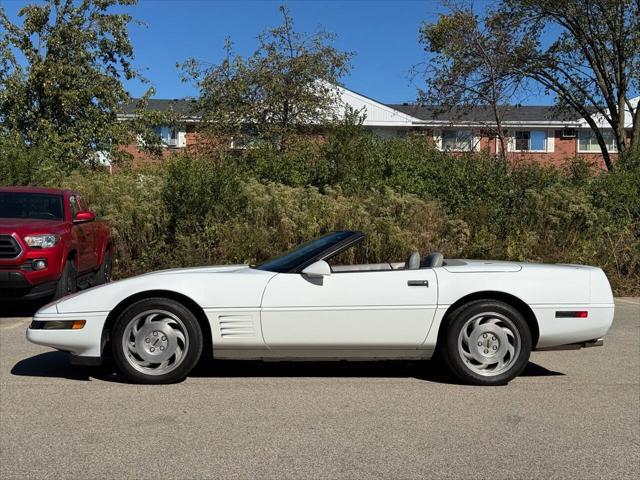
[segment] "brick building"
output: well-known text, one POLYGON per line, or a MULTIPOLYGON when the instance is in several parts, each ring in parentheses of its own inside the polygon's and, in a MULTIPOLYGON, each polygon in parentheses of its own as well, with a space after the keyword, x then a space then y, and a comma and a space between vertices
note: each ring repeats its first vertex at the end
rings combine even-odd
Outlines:
MULTIPOLYGON (((424 135, 432 138, 437 148, 452 152, 483 151, 494 154, 500 149, 498 139, 487 132, 496 131, 490 107, 480 107, 442 112, 438 108, 408 104, 385 104, 339 86, 340 111, 347 105, 366 114, 363 126, 377 135, 388 137, 412 135, 424 135)), ((584 118, 559 113, 551 106, 518 106, 505 108, 502 118, 503 127, 506 132, 508 157, 513 161, 536 162, 558 165, 567 159, 579 156, 590 160, 604 168, 600 146, 584 118)), ((148 109, 163 111, 171 110, 178 114, 182 120, 176 127, 158 127, 157 131, 164 142, 166 154, 176 153, 186 148, 196 147, 198 142, 196 131, 199 118, 193 111, 192 102, 188 100, 175 100, 151 99, 148 104, 148 109)), ((120 117, 124 119, 136 114, 134 104, 125 107, 120 117)), ((611 129, 606 135, 610 151, 615 156, 616 149, 611 129)), ((136 145, 129 145, 124 148, 136 158, 143 156, 136 145)), ((631 115, 627 111, 626 116, 627 136, 631 137, 631 115)), ((242 145, 231 143, 228 148, 247 148, 242 145)), ((599 124, 606 125, 603 119, 595 119, 599 124)), ((632 101, 637 105, 638 97, 632 101)))

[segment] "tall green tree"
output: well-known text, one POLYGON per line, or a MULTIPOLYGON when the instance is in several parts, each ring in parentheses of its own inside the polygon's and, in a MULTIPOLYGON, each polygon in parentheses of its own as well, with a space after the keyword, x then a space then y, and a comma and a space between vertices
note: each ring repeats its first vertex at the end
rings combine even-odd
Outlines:
POLYGON ((513 36, 522 39, 525 46, 521 52, 520 71, 556 95, 558 107, 578 112, 585 119, 596 135, 609 171, 614 168, 604 131, 597 119, 603 119, 607 130, 611 128, 617 152, 623 155, 630 151, 640 149, 640 109, 637 101, 632 97, 640 95, 640 0, 566 0, 562 2, 551 0, 501 0, 501 17, 520 20, 516 23, 511 22, 513 36), (625 134, 625 112, 632 125, 632 135, 630 141, 625 134), (549 42, 544 40, 553 31, 560 32, 549 42))
POLYGON ((420 29, 420 41, 432 56, 429 60, 415 67, 414 75, 424 75, 427 87, 419 90, 419 101, 429 105, 434 105, 438 113, 455 109, 462 118, 472 109, 487 108, 491 113, 483 126, 489 135, 498 139, 500 155, 506 159, 507 141, 503 120, 510 107, 509 103, 519 94, 523 83, 523 76, 515 73, 514 67, 517 63, 517 52, 519 47, 502 21, 491 15, 481 19, 473 12, 472 5, 466 2, 447 3, 449 14, 440 16, 436 22, 424 22, 420 29))
MULTIPOLYGON (((498 26, 496 32, 509 43, 513 58, 501 72, 501 76, 516 78, 524 77, 543 87, 547 91, 555 94, 558 108, 575 112, 584 118, 593 131, 602 150, 605 163, 611 171, 614 167, 605 131, 611 130, 617 152, 624 156, 630 151, 640 149, 640 109, 634 97, 640 94, 640 0, 499 0, 493 10, 484 13, 484 22, 498 26), (632 125, 631 140, 625 135, 625 112, 632 125)), ((445 48, 460 49, 455 38, 444 39, 445 48)), ((491 76, 483 74, 484 80, 489 81, 491 76)), ((451 14, 443 17, 455 21, 451 14)))
POLYGON ((247 59, 233 52, 231 39, 225 42, 225 56, 221 62, 213 65, 192 58, 180 65, 184 81, 194 81, 199 87, 200 95, 194 107, 202 117, 204 130, 216 137, 249 137, 269 141, 280 146, 284 138, 297 131, 300 127, 322 123, 333 117, 338 97, 336 86, 348 71, 351 53, 340 51, 333 46, 334 35, 325 31, 302 33, 295 30, 293 20, 288 10, 281 5, 282 24, 266 30, 257 37, 258 47, 247 59))
POLYGON ((69 167, 100 161, 97 152, 104 152, 117 159, 119 153, 118 146, 131 140, 131 125, 116 120, 119 107, 131 100, 122 81, 142 77, 132 65, 133 50, 127 30, 133 18, 125 13, 116 13, 115 8, 136 4, 136 0, 49 0, 43 3, 30 4, 19 11, 18 16, 21 22, 13 23, 0 8, 0 132, 5 135, 19 136, 26 148, 46 149, 50 157, 69 167))

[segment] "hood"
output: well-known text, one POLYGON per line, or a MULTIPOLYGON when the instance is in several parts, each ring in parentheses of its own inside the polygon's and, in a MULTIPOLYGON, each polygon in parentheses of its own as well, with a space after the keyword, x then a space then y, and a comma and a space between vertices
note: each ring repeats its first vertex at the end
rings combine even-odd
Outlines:
POLYGON ((49 313, 49 307, 55 307, 55 305, 66 302, 80 296, 84 295, 89 292, 94 292, 100 290, 109 289, 116 285, 130 284, 137 282, 141 279, 149 279, 149 277, 161 277, 167 275, 182 275, 195 274, 218 273, 234 272, 249 268, 248 265, 240 264, 242 265, 221 265, 171 269, 155 271, 121 279, 113 282, 92 287, 88 289, 82 290, 45 305, 40 311, 42 313, 49 313))
POLYGON ((137 293, 160 290, 173 292, 188 297, 203 308, 215 307, 222 308, 229 308, 241 305, 254 308, 259 307, 265 285, 275 273, 250 268, 246 265, 228 265, 177 269, 154 272, 132 277, 93 287, 63 298, 42 308, 36 315, 46 315, 59 313, 108 312, 123 300, 137 293))
POLYGON ((249 268, 249 266, 245 264, 238 264, 236 265, 221 265, 207 266, 193 267, 169 269, 151 272, 141 275, 146 276, 156 275, 177 274, 207 273, 217 273, 238 271, 242 269, 249 268))
POLYGON ((37 233, 48 233, 57 232, 64 229, 66 225, 65 221, 57 220, 29 219, 8 218, 0 218, 0 233, 9 234, 17 232, 24 236, 24 235, 37 233))

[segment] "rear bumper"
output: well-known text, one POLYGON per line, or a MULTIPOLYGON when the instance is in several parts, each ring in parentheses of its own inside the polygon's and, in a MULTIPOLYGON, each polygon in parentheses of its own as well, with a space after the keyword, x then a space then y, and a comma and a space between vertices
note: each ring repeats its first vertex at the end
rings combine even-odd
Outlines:
POLYGON ((570 350, 576 350, 584 348, 601 347, 604 343, 604 338, 599 338, 583 342, 573 343, 571 344, 554 346, 550 347, 536 348, 535 351, 547 351, 570 350))
MULTIPOLYGON (((615 305, 611 304, 573 304, 551 305, 532 305, 532 309, 538 321, 539 331, 539 337, 535 350, 544 350, 559 347, 565 349, 570 345, 578 345, 578 348, 584 348, 584 344, 603 338, 610 328, 614 317, 615 305), (587 311, 587 318, 558 317, 557 313, 563 311, 587 311)), ((573 346, 567 348, 577 348, 573 346)))

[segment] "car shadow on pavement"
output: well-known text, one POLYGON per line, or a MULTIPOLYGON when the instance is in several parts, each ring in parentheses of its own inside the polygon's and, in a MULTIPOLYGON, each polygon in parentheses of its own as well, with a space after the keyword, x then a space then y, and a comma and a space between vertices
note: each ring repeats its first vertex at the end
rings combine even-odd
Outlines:
POLYGON ((52 351, 33 356, 20 361, 14 365, 11 370, 11 374, 17 376, 37 377, 62 378, 73 380, 88 381, 92 378, 101 378, 105 376, 101 367, 88 367, 71 365, 69 362, 68 354, 58 351, 52 351))
MULTIPOLYGON (((434 383, 461 384, 440 362, 432 361, 362 361, 358 362, 336 361, 312 361, 300 362, 286 361, 272 362, 235 360, 231 361, 217 360, 196 366, 189 376, 195 378, 301 377, 305 378, 322 377, 349 378, 414 378, 434 383)), ((22 376, 60 378, 83 381, 94 379, 121 383, 125 380, 114 371, 111 364, 99 367, 74 366, 69 363, 68 355, 62 352, 53 351, 44 353, 19 361, 11 370, 11 375, 22 376)), ((530 361, 521 376, 563 376, 563 373, 549 370, 530 361)))
MULTIPOLYGON (((189 375, 193 377, 222 377, 226 378, 241 377, 324 377, 347 378, 413 378, 435 383, 456 384, 462 384, 456 377, 452 375, 440 361, 411 361, 391 360, 369 361, 242 361, 235 360, 230 361, 218 360, 205 365, 201 364, 189 375)), ((530 362, 520 376, 563 376, 563 373, 549 370, 537 364, 530 362)))

